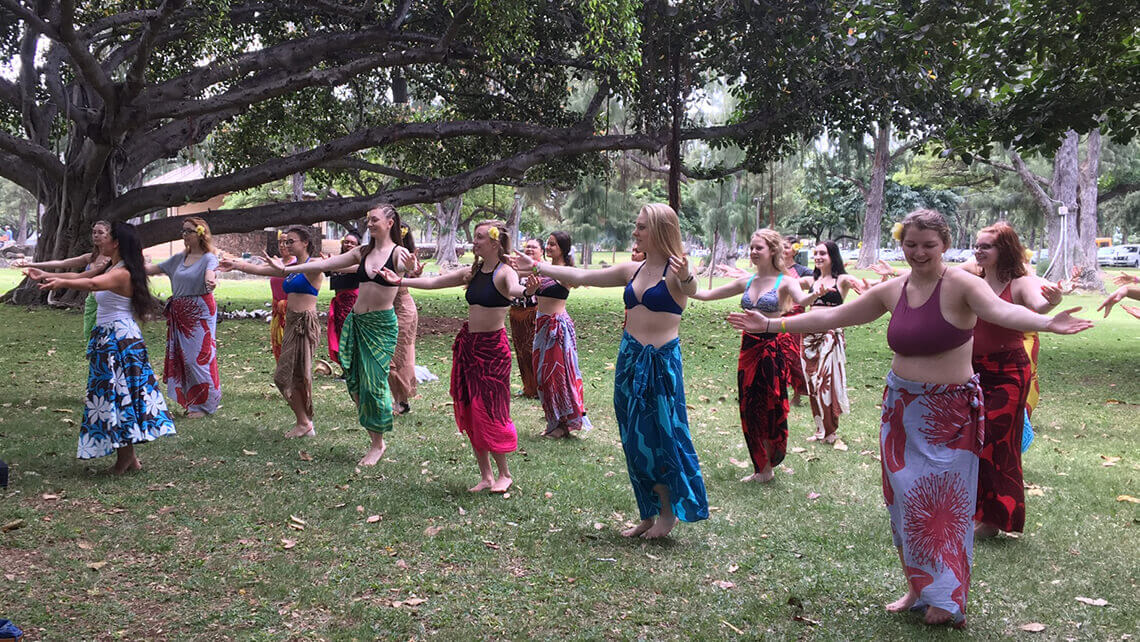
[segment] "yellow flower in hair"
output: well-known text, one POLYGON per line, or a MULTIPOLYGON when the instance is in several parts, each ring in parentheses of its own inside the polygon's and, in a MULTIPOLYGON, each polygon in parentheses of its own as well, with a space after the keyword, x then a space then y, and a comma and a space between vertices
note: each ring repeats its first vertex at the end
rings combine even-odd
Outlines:
POLYGON ((1030 262, 1034 256, 1034 252, 1027 248, 1024 251, 1024 259, 1026 262, 1030 262))
POLYGON ((406 235, 409 233, 409 229, 407 225, 402 225, 400 229, 401 235, 406 235))
POLYGON ((281 230, 277 230, 277 238, 279 239, 283 237, 284 235, 283 231, 281 230))
POLYGON ((493 225, 488 232, 488 236, 493 240, 498 241, 500 237, 500 232, 498 228, 493 225))
POLYGON ((891 233, 893 239, 899 242, 902 242, 903 226, 901 222, 897 222, 892 226, 891 233))
POLYGON ((202 225, 197 225, 195 229, 196 233, 201 236, 205 234, 205 227, 202 225))
POLYGON ((794 251, 798 252, 802 247, 802 244, 799 242, 797 242, 792 245, 794 251))

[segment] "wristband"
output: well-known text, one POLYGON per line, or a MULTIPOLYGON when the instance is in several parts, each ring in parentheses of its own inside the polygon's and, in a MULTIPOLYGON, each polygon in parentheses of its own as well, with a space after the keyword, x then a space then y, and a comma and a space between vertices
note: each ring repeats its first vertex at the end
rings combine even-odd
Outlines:
POLYGON ((786 321, 783 319, 781 319, 780 329, 780 333, 787 333, 786 326, 786 321))
POLYGON ((765 317, 766 321, 765 332, 765 334, 770 334, 771 332, 770 333, 771 318, 769 317, 765 317))
POLYGON ((535 262, 532 267, 532 272, 535 276, 540 275, 540 268, 541 262, 535 262))

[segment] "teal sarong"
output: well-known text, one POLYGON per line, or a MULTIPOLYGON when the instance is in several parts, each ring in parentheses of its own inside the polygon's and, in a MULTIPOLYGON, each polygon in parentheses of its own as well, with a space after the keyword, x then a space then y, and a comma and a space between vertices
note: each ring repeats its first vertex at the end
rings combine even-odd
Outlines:
POLYGON ((360 314, 350 313, 342 327, 339 360, 344 370, 348 391, 357 404, 359 423, 369 431, 384 433, 393 429, 392 401, 388 380, 390 363, 394 355, 398 334, 397 319, 393 308, 360 314))

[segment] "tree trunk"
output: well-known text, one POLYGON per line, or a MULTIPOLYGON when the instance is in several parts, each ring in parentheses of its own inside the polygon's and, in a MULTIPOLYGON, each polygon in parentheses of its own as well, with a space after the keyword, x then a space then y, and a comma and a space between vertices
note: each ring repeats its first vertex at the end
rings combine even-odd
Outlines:
POLYGON ((1079 215, 1077 200, 1077 186, 1079 139, 1075 131, 1068 130, 1060 147, 1055 154, 1051 191, 1053 200, 1066 208, 1067 212, 1063 216, 1059 209, 1047 214, 1050 223, 1049 228, 1050 268, 1044 277, 1055 282, 1070 278, 1074 264, 1074 249, 1079 238, 1077 222, 1079 215))
POLYGON ((436 204, 437 219, 439 227, 436 250, 437 263, 443 266, 454 266, 458 264, 456 252, 456 243, 457 231, 463 204, 463 197, 459 196, 436 204))
POLYGON ((881 123, 874 137, 873 163, 871 178, 867 197, 862 236, 862 242, 857 263, 858 268, 867 268, 877 261, 880 247, 885 184, 890 155, 889 145, 890 139, 890 121, 881 123))
POLYGON ((22 247, 25 243, 28 236, 27 232, 28 224, 28 213, 26 209, 22 209, 19 215, 17 227, 15 234, 15 240, 17 244, 22 247))
POLYGON ((506 223, 513 248, 518 244, 520 219, 521 219, 521 210, 523 209, 524 197, 520 189, 516 189, 514 195, 512 206, 506 223))
POLYGON ((1083 289, 1104 292, 1104 285, 1098 273, 1096 238, 1098 230, 1098 214, 1097 207, 1098 189, 1097 184, 1101 146, 1101 140, 1099 129, 1093 129, 1088 136, 1085 162, 1080 165, 1078 179, 1079 218, 1076 222, 1079 234, 1078 244, 1075 249, 1076 265, 1081 268, 1077 286, 1083 289))

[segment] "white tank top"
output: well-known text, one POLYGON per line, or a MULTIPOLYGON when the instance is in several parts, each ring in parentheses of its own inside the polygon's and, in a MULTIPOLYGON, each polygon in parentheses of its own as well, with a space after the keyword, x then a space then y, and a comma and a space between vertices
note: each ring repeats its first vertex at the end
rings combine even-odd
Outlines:
MULTIPOLYGON (((110 291, 96 291, 94 295, 97 305, 96 325, 102 325, 116 321, 127 319, 133 319, 133 311, 131 305, 131 299, 110 291)), ((120 262, 109 269, 115 269, 124 266, 124 262, 120 262)))

